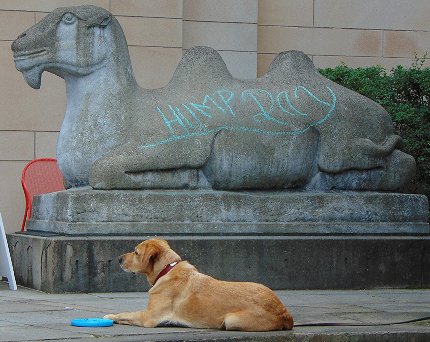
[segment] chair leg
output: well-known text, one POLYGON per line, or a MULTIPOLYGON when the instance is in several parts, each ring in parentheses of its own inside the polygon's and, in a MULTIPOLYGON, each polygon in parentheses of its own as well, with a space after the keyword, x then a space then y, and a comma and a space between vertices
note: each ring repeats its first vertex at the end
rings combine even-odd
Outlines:
POLYGON ((25 229, 25 226, 27 218, 28 211, 28 207, 26 207, 22 223, 21 231, 22 233, 25 229))

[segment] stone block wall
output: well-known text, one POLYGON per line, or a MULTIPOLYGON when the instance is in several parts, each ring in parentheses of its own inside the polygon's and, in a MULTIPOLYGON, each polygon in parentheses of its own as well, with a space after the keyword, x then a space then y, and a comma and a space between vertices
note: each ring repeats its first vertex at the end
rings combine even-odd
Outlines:
POLYGON ((379 64, 389 69, 399 64, 411 66, 416 52, 421 58, 426 52, 430 52, 430 24, 428 20, 430 13, 430 2, 426 0, 412 0, 408 1, 394 0, 364 0, 360 1, 352 0, 260 0, 258 12, 258 75, 263 75, 276 54, 283 50, 296 49, 301 50, 312 56, 314 63, 319 67, 330 67, 338 65, 343 62, 352 67, 359 67, 379 64))
POLYGON ((258 0, 238 0, 234 1, 228 0, 184 0, 183 43, 184 50, 197 45, 205 45, 210 46, 218 50, 225 61, 231 73, 238 78, 255 78, 257 70, 257 26, 258 0))
POLYGON ((209 45, 219 50, 233 75, 240 78, 251 78, 263 74, 274 57, 280 51, 298 49, 310 54, 317 66, 321 67, 338 65, 342 61, 352 66, 362 66, 381 64, 389 68, 398 64, 410 65, 415 52, 421 55, 430 50, 430 2, 426 0, 361 0, 135 0, 0 0, 0 209, 8 232, 18 231, 24 210, 24 199, 20 183, 21 172, 27 162, 35 158, 55 156, 56 141, 62 120, 65 106, 65 88, 63 80, 49 73, 44 73, 41 90, 33 90, 25 82, 21 74, 15 70, 10 45, 17 36, 57 7, 87 4, 93 4, 110 10, 119 20, 125 32, 136 77, 143 87, 156 88, 165 85, 170 79, 184 51, 193 45, 209 45))

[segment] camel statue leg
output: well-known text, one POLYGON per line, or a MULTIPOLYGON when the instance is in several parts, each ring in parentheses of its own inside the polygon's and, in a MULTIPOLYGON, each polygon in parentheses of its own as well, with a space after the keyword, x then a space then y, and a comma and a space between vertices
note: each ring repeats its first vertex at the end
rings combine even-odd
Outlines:
POLYGON ((202 188, 210 187, 205 180, 200 168, 204 165, 210 154, 213 136, 196 137, 191 145, 189 140, 178 141, 153 147, 144 147, 129 143, 98 159, 91 168, 90 175, 90 185, 95 189, 165 189, 202 188), (197 146, 197 148, 190 148, 190 146, 197 146))

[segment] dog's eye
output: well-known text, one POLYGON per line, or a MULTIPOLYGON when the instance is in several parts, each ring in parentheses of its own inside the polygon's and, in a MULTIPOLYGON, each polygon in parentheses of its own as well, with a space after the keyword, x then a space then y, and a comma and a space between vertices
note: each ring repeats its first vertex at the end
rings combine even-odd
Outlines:
POLYGON ((136 255, 138 255, 138 252, 136 251, 133 253, 136 255))

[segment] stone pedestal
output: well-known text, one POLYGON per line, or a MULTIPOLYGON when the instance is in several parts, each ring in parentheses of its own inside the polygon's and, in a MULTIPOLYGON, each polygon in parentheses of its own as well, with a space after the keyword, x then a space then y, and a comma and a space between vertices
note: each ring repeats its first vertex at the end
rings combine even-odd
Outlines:
MULTIPOLYGON (((360 289, 384 287, 405 288, 430 287, 430 240, 429 236, 417 237, 302 236, 165 236, 171 245, 182 257, 195 265, 200 271, 220 279, 231 280, 260 282, 274 289, 360 289)), ((17 282, 22 285, 47 292, 59 293, 64 292, 101 292, 142 291, 148 289, 145 277, 132 275, 121 270, 117 261, 118 255, 130 250, 148 236, 126 237, 122 236, 112 237, 42 236, 16 234, 11 234, 9 238, 13 263, 15 267, 17 282)))
POLYGON ((429 234, 429 226, 427 222, 428 202, 426 196, 405 194, 362 192, 238 192, 193 190, 171 191, 166 190, 152 191, 127 190, 102 191, 83 189, 48 194, 36 197, 31 218, 27 225, 28 232, 44 232, 72 235, 245 235, 336 234, 429 234))
POLYGON ((244 192, 187 191, 98 191, 83 189, 43 195, 35 199, 33 212, 26 234, 15 233, 8 236, 17 283, 47 292, 86 292, 139 291, 148 289, 144 277, 131 275, 122 271, 117 262, 118 255, 131 250, 142 240, 155 236, 164 237, 182 257, 195 265, 203 272, 225 280, 257 281, 275 289, 348 289, 386 287, 430 287, 430 238, 427 220, 428 202, 425 196, 400 194, 368 193, 244 192))

